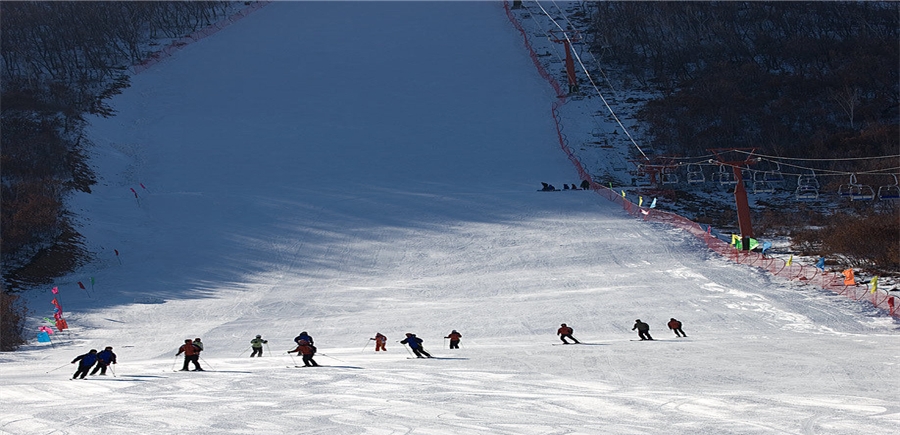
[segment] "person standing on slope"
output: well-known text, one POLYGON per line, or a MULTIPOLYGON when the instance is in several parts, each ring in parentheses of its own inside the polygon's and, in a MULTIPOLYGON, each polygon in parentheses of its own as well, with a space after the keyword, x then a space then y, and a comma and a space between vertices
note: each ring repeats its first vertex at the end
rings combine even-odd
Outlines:
POLYGON ((410 333, 406 333, 406 338, 399 343, 403 344, 408 345, 417 358, 433 358, 422 346, 423 340, 419 338, 414 334, 410 333))
POLYGON ((632 330, 637 330, 640 340, 653 340, 649 333, 649 328, 650 330, 649 324, 643 322, 639 319, 637 319, 632 330))
POLYGON ((81 378, 79 379, 84 379, 93 365, 97 362, 97 349, 92 349, 87 353, 79 356, 72 360, 72 364, 79 362, 77 371, 73 374, 72 379, 81 378))
POLYGON ((263 344, 267 343, 267 340, 262 339, 261 335, 257 335, 254 339, 250 341, 252 349, 251 358, 258 355, 260 358, 263 354, 263 344))
POLYGON ((449 335, 444 338, 446 339, 450 339, 449 346, 450 349, 459 349, 459 343, 462 336, 454 329, 449 335))
POLYGON ((184 353, 184 363, 181 371, 189 371, 189 363, 193 363, 195 368, 194 371, 204 371, 199 363, 199 358, 201 349, 194 344, 190 339, 185 339, 184 344, 179 349, 176 357, 184 353))
POLYGON ((667 325, 669 329, 673 330, 677 337, 686 337, 686 335, 682 329, 682 323, 674 318, 671 318, 667 325))
POLYGON ((97 364, 91 372, 90 375, 95 375, 99 370, 101 375, 106 375, 107 367, 111 364, 116 364, 116 356, 113 352, 111 346, 107 346, 105 349, 97 354, 97 364))
POLYGON ((572 336, 573 332, 574 332, 573 328, 569 327, 563 322, 558 330, 557 334, 559 335, 564 345, 565 344, 572 344, 567 341, 566 338, 573 340, 575 344, 580 344, 580 342, 572 336))
POLYGON ((302 355, 302 360, 306 367, 318 366, 317 362, 313 358, 316 351, 316 348, 306 340, 301 339, 297 341, 298 346, 293 350, 287 352, 290 353, 296 352, 300 355, 302 355))
POLYGON ((386 351, 386 345, 387 337, 380 333, 376 333, 375 337, 369 339, 375 341, 375 351, 386 351))

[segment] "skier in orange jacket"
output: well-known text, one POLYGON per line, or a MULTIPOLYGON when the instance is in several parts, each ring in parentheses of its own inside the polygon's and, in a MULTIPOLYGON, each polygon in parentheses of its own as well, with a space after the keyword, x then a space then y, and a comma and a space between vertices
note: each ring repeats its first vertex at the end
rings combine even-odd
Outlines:
POLYGON ((454 329, 448 336, 444 337, 446 339, 450 339, 449 344, 449 349, 459 349, 459 342, 462 336, 461 334, 454 329))
POLYGON ((375 337, 369 339, 375 341, 375 351, 386 351, 386 343, 387 337, 380 333, 376 333, 375 337))

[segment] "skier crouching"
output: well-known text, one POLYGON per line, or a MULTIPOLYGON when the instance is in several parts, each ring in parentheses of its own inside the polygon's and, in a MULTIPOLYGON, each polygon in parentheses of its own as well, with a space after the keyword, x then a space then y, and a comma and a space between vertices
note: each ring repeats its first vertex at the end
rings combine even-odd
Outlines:
POLYGON ((425 351, 422 345, 423 340, 419 338, 414 334, 410 333, 406 333, 406 338, 399 343, 408 345, 417 358, 433 358, 429 353, 425 351))

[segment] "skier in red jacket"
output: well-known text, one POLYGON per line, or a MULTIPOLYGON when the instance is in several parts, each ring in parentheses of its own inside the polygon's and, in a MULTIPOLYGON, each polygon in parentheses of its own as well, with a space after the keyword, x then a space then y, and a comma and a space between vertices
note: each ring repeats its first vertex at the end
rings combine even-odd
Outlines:
POLYGON ((296 352, 300 355, 302 355, 302 360, 306 367, 318 366, 317 362, 312 359, 316 351, 315 347, 307 341, 303 339, 297 340, 298 346, 293 350, 287 352, 290 353, 296 352))
POLYGON ((573 340, 575 344, 580 344, 580 342, 572 336, 573 330, 572 328, 563 323, 559 329, 557 333, 561 339, 564 344, 573 344, 566 341, 566 338, 573 340))
POLYGON ((682 323, 674 318, 671 318, 668 324, 668 328, 674 331, 677 337, 686 337, 686 335, 682 329, 682 323))
POLYGON ((191 362, 195 367, 194 371, 204 371, 199 363, 200 349, 189 339, 185 339, 184 344, 180 347, 176 356, 180 355, 184 352, 184 363, 181 371, 189 371, 188 367, 191 362))

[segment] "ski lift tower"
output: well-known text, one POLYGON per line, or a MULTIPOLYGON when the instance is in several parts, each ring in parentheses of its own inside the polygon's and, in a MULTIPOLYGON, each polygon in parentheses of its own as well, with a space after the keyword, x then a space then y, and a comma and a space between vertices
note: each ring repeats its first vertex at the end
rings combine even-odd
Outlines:
POLYGON ((563 43, 565 52, 565 65, 569 88, 569 94, 576 93, 579 91, 572 52, 571 44, 577 42, 581 42, 581 35, 576 30, 569 26, 566 31, 558 30, 550 30, 550 35, 551 41, 557 43, 563 43))
POLYGON ((742 166, 746 166, 756 163, 756 159, 752 158, 755 148, 720 148, 708 150, 717 156, 718 164, 732 167, 736 182, 734 192, 735 199, 738 216, 738 220, 739 230, 741 234, 741 242, 742 250, 749 250, 750 246, 749 239, 754 237, 751 223, 749 203, 742 175, 742 166), (747 151, 746 158, 741 161, 730 161, 723 158, 724 154, 736 151, 747 151))

